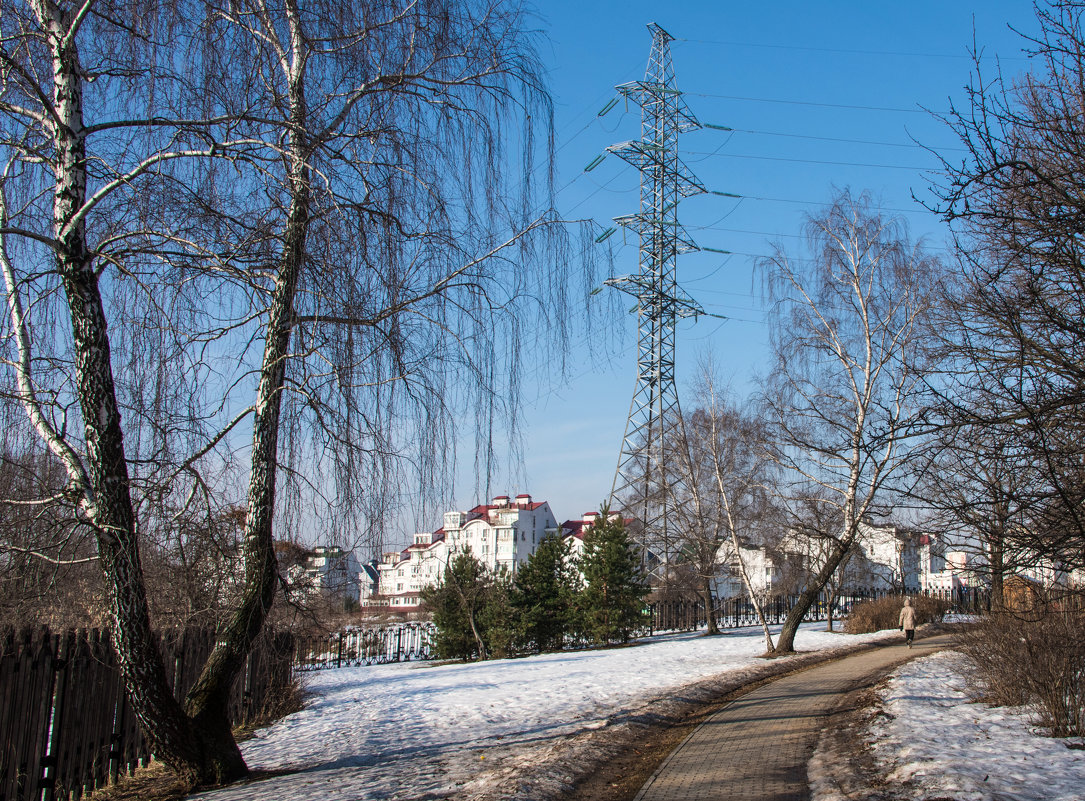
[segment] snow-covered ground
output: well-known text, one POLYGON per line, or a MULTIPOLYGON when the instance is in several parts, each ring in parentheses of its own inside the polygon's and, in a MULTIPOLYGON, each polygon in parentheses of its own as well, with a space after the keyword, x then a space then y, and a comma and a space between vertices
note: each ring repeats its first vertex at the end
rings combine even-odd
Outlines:
POLYGON ((949 798, 962 801, 1077 801, 1085 800, 1085 751, 1069 749, 1063 740, 1040 736, 1024 709, 993 708, 969 701, 961 674, 963 657, 951 651, 907 663, 896 671, 880 695, 883 714, 876 715, 869 728, 873 752, 900 798, 949 798))
MULTIPOLYGON (((266 729, 241 746, 251 769, 296 772, 202 794, 198 798, 225 801, 286 799, 290 801, 328 800, 475 798, 491 797, 499 784, 503 795, 534 797, 525 777, 573 775, 571 743, 659 700, 675 696, 680 689, 715 676, 753 677, 765 669, 763 634, 754 628, 710 638, 693 635, 656 636, 633 647, 542 655, 521 659, 445 665, 410 663, 331 670, 311 675, 309 689, 315 694, 307 708, 266 729)), ((819 622, 802 627, 795 644, 800 651, 845 649, 866 641, 900 638, 897 631, 858 636, 826 633, 819 622)))

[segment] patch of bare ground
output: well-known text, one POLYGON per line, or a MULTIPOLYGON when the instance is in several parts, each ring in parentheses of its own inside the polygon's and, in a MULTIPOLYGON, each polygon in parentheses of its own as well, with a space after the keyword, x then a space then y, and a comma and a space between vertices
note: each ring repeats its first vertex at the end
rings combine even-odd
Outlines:
POLYGON ((900 786, 890 786, 885 779, 885 770, 876 762, 865 737, 870 724, 875 717, 886 714, 880 707, 878 692, 888 679, 883 676, 877 683, 869 682, 846 695, 839 706, 827 719, 814 754, 809 762, 809 776, 811 789, 822 801, 899 801, 906 797, 900 794, 900 786))

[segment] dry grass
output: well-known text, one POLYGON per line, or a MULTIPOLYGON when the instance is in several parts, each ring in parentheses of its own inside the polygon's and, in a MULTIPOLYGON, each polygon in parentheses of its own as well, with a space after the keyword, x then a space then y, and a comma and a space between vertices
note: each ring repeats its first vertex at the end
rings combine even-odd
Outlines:
MULTIPOLYGON (((845 632, 852 634, 869 633, 898 627, 899 614, 903 604, 903 596, 885 596, 881 598, 856 603, 851 609, 845 622, 845 632)), ((949 602, 941 599, 919 595, 910 597, 916 610, 916 625, 941 621, 949 607, 949 602)))
POLYGON ((256 716, 243 724, 234 728, 235 739, 239 742, 251 738, 255 730, 270 725, 286 716, 303 708, 309 696, 309 692, 300 674, 296 673, 289 684, 269 690, 262 707, 256 716))
MULTIPOLYGON (((85 796, 88 801, 180 801, 190 795, 191 789, 160 762, 153 762, 145 768, 138 768, 132 775, 120 777, 118 781, 85 796)), ((290 684, 269 693, 264 706, 256 717, 233 730, 235 738, 238 742, 251 738, 256 730, 269 725, 291 713, 302 709, 308 697, 308 691, 298 676, 290 684)), ((247 781, 256 781, 281 772, 254 771, 247 781)))
POLYGON ((188 795, 189 787, 160 763, 152 763, 147 767, 138 769, 130 776, 121 777, 114 783, 83 797, 89 801, 179 801, 188 795))

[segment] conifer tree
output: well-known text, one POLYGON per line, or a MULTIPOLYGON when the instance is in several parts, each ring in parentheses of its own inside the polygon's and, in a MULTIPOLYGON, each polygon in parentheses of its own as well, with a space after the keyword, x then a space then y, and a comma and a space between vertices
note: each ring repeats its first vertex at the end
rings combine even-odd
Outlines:
POLYGON ((513 656, 524 639, 522 617, 513 604, 514 587, 512 576, 502 567, 492 578, 480 616, 482 634, 489 658, 500 659, 513 656))
POLYGON ((438 584, 422 590, 421 598, 432 610, 437 633, 433 644, 440 658, 468 660, 476 656, 485 660, 488 656, 482 617, 494 582, 483 564, 467 551, 460 551, 451 557, 438 584))
POLYGON ((645 622, 644 600, 649 591, 637 548, 630 538, 621 518, 611 516, 608 506, 604 505, 596 522, 584 535, 584 551, 579 564, 585 583, 581 596, 582 611, 587 632, 597 643, 603 644, 615 641, 626 643, 645 622))
POLYGON ((566 637, 573 629, 579 580, 570 558, 570 546, 555 535, 547 535, 517 572, 514 581, 512 603, 522 621, 524 641, 541 652, 562 650, 566 637))

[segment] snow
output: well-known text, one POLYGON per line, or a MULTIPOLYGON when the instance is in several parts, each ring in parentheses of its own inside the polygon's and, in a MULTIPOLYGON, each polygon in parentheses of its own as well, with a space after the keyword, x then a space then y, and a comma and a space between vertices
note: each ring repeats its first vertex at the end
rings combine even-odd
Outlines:
MULTIPOLYGON (((314 695, 305 709, 262 731, 241 746, 245 759, 254 771, 295 771, 198 795, 209 801, 364 799, 415 799, 508 797, 511 785, 524 797, 541 798, 540 782, 560 787, 577 759, 572 744, 596 731, 710 677, 742 673, 765 667, 763 633, 758 629, 746 629, 711 638, 693 634, 656 636, 631 647, 572 652, 467 664, 404 663, 339 669, 310 674, 309 689, 314 695)), ((860 643, 900 637, 896 631, 856 636, 825 632, 823 622, 802 626, 795 646, 801 651, 850 649, 860 643)))
POLYGON ((880 696, 883 714, 877 714, 869 729, 872 751, 902 799, 921 799, 949 797, 959 801, 1078 801, 1085 797, 1085 751, 1069 749, 1063 740, 1046 737, 1032 725, 1028 712, 1022 708, 995 708, 969 701, 962 676, 964 657, 952 652, 944 652, 906 664, 894 672, 880 696))

